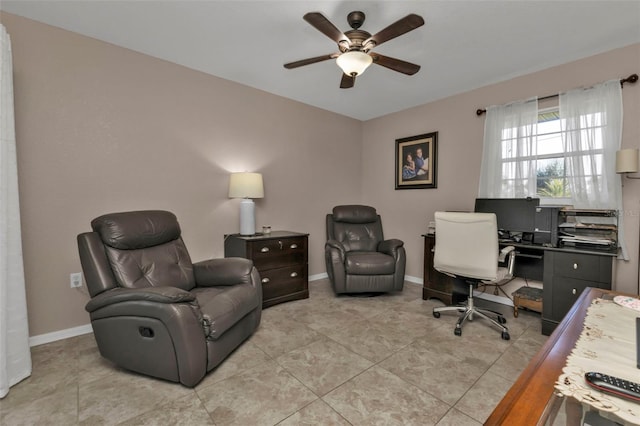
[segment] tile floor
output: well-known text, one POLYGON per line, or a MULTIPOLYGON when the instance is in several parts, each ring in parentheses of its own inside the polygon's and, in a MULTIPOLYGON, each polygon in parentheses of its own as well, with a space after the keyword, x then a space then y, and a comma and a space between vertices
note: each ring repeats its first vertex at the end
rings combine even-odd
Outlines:
POLYGON ((193 389, 120 370, 99 356, 92 333, 32 348, 33 376, 12 388, 8 396, 0 401, 0 425, 111 425, 467 425, 480 425, 547 338, 540 333, 540 314, 524 312, 514 319, 510 307, 495 305, 507 315, 511 341, 501 340, 499 332, 477 321, 466 324, 460 338, 452 333, 457 316, 444 314, 436 320, 430 311, 441 302, 421 300, 421 286, 407 282, 402 293, 369 298, 335 297, 326 279, 310 283, 311 298, 278 305, 265 310, 260 328, 252 337, 193 389))

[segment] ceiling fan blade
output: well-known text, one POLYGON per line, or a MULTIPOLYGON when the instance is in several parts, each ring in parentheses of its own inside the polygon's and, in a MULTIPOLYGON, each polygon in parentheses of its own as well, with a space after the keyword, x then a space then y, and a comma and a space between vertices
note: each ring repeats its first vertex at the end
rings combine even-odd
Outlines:
POLYGON ((374 42, 376 46, 377 46, 387 41, 397 37, 424 25, 424 20, 421 16, 414 14, 410 14, 405 17, 395 22, 369 38, 363 44, 363 46, 370 42, 374 42))
POLYGON ((350 42, 348 38, 325 17, 321 14, 317 12, 311 12, 304 15, 302 18, 315 28, 333 40, 337 43, 344 41, 348 43, 350 42))
POLYGON ((316 57, 310 58, 305 59, 284 64, 284 68, 291 69, 311 64, 331 59, 338 57, 340 55, 337 53, 333 53, 335 54, 324 55, 316 57))
POLYGON ((354 86, 355 82, 355 76, 350 76, 346 74, 345 75, 343 72, 341 81, 340 86, 341 89, 351 88, 354 86))
POLYGON ((420 70, 421 66, 412 63, 389 57, 385 56, 375 53, 370 53, 370 55, 373 59, 373 63, 377 64, 392 70, 408 75, 412 75, 416 73, 420 70))

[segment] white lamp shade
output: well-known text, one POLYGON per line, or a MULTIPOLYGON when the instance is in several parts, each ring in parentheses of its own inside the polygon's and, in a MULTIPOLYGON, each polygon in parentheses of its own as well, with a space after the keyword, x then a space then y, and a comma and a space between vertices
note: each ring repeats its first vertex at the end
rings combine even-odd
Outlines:
POLYGON ((634 173, 638 172, 639 168, 639 149, 624 149, 616 152, 616 173, 634 173))
POLYGON ((342 69, 345 74, 350 76, 362 74, 373 61, 372 57, 364 52, 356 51, 350 51, 342 54, 336 59, 337 65, 342 69))
POLYGON ((239 172, 241 173, 233 173, 230 175, 229 188, 229 198, 264 198, 264 191, 262 175, 259 173, 239 172))

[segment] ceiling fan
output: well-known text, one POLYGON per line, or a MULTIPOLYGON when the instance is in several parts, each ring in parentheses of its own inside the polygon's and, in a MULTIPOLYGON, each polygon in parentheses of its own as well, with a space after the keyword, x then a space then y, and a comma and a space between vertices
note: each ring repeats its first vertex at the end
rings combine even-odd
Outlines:
POLYGON ((343 71, 340 88, 350 88, 354 86, 356 77, 364 72, 368 66, 374 63, 409 76, 419 72, 420 66, 415 64, 382 55, 370 51, 375 47, 379 45, 424 25, 424 20, 420 15, 410 14, 390 25, 374 35, 360 29, 365 19, 365 14, 360 11, 353 11, 347 15, 347 21, 352 29, 343 33, 332 24, 328 19, 318 12, 311 12, 304 15, 303 19, 315 28, 333 40, 338 44, 339 52, 301 60, 284 64, 284 68, 291 69, 331 59, 336 59, 336 63, 343 71))

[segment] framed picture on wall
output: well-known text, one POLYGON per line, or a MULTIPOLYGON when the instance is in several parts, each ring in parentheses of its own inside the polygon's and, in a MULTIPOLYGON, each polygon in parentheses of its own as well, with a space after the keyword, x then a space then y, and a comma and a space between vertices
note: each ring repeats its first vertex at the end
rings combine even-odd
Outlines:
POLYGON ((410 189, 437 188, 437 147, 438 131, 420 135, 398 139, 396 139, 395 189, 410 189))

